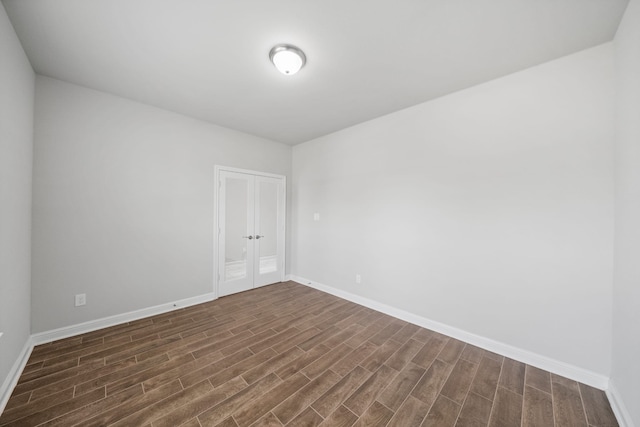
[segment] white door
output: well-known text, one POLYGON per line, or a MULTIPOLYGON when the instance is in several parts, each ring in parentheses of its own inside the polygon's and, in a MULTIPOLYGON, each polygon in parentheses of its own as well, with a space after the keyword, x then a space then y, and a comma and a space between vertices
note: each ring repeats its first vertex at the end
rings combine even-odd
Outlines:
POLYGON ((221 169, 218 172, 218 260, 217 264, 218 276, 218 296, 223 296, 282 281, 284 277, 285 181, 283 177, 221 169))

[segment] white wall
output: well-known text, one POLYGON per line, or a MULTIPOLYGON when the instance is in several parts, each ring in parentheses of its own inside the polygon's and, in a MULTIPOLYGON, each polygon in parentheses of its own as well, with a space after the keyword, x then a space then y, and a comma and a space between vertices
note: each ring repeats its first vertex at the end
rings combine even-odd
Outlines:
POLYGON ((38 76, 36 83, 36 112, 34 157, 33 272, 33 332, 45 331, 212 292, 213 286, 214 164, 291 175, 291 147, 251 136, 124 99, 44 77, 38 76), (74 294, 87 293, 87 306, 74 308, 74 294))
POLYGON ((13 366, 26 344, 30 334, 31 195, 33 139, 33 120, 35 75, 1 3, 0 4, 0 334, 0 413, 2 409, 3 393, 13 366))
POLYGON ((635 425, 640 426, 640 342, 640 1, 631 0, 615 38, 616 102, 615 183, 616 187, 615 206, 615 264, 613 312, 613 366, 611 384, 617 390, 635 425))
POLYGON ((610 364, 613 221, 612 118, 613 89, 612 46, 607 44, 371 121, 294 147, 294 247, 293 274, 374 300, 476 334, 603 375, 609 374, 610 364), (362 285, 354 284, 355 274, 362 274, 362 285), (312 221, 315 211, 322 216, 319 222, 312 221))

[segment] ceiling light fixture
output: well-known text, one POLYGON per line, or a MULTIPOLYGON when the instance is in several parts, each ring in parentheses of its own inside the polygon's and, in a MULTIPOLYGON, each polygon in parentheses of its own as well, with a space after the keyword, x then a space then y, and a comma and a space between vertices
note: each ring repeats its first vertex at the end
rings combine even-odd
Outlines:
POLYGON ((306 63, 306 57, 303 51, 295 46, 286 44, 281 44, 273 47, 269 53, 269 58, 276 68, 282 73, 286 75, 292 75, 298 72, 306 63))

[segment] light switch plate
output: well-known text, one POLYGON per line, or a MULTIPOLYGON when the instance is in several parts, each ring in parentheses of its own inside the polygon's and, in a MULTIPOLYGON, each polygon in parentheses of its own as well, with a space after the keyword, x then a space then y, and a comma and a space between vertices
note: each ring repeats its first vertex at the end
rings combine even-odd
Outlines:
POLYGON ((313 217, 314 221, 319 221, 320 219, 320 214, 318 213, 314 213, 313 217))

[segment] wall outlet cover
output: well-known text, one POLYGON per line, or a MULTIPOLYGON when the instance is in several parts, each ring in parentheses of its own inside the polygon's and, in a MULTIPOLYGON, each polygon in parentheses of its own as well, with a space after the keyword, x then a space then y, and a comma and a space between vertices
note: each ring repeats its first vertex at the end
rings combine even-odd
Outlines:
POLYGON ((76 295, 75 296, 75 305, 76 307, 85 305, 86 303, 86 294, 78 294, 76 295))

